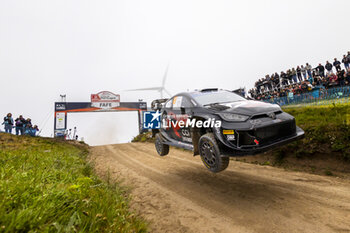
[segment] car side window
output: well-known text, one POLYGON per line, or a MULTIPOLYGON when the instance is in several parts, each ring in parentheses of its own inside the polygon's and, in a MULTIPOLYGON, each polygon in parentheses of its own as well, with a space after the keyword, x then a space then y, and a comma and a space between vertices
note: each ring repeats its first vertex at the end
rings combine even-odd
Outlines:
POLYGON ((173 107, 173 109, 179 109, 181 106, 182 101, 183 97, 184 96, 175 96, 173 99, 172 103, 173 107))
POLYGON ((165 105, 165 108, 170 109, 172 108, 173 99, 171 99, 167 101, 165 105))
POLYGON ((188 108, 193 107, 193 105, 187 97, 183 97, 182 100, 181 107, 188 108))

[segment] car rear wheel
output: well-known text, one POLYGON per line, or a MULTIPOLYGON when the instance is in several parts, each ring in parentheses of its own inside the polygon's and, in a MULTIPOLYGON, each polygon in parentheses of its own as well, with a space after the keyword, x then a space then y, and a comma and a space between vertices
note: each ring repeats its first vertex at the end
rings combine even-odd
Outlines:
POLYGON ((226 169, 229 163, 229 158, 227 157, 221 157, 221 155, 219 147, 217 143, 213 134, 211 133, 207 133, 200 137, 198 145, 199 147, 199 151, 202 161, 207 168, 211 171, 215 173, 222 171, 226 169))
POLYGON ((169 152, 169 145, 164 144, 159 132, 155 136, 155 147, 157 151, 157 152, 160 156, 164 156, 168 154, 169 152))

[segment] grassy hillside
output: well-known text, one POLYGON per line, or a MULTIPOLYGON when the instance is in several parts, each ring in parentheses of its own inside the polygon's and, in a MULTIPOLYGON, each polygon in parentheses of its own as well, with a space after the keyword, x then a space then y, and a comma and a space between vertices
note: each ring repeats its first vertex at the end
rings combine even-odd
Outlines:
POLYGON ((113 186, 103 182, 94 175, 92 169, 86 161, 89 149, 84 145, 75 145, 50 139, 16 136, 0 133, 0 232, 46 232, 50 231, 59 232, 146 232, 146 226, 143 221, 128 211, 128 199, 124 192, 117 186, 113 186))
POLYGON ((295 143, 284 148, 288 150, 292 149, 295 150, 296 156, 311 155, 317 153, 330 153, 335 152, 346 160, 350 160, 350 105, 327 105, 329 106, 289 108, 284 110, 295 117, 297 122, 297 125, 304 129, 306 134, 304 139, 299 143, 295 143))
POLYGON ((265 153, 256 156, 239 158, 238 160, 265 165, 270 165, 279 166, 296 170, 301 170, 319 174, 332 175, 349 176, 350 166, 350 104, 346 105, 335 105, 321 106, 299 107, 288 107, 283 110, 293 115, 296 119, 297 125, 305 131, 305 138, 301 140, 265 153))

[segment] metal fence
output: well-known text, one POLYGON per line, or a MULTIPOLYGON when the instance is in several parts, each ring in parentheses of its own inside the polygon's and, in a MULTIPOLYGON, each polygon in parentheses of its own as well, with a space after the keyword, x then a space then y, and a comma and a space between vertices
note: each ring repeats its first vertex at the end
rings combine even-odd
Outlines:
POLYGON ((280 106, 293 105, 326 105, 334 103, 350 103, 350 86, 335 87, 326 89, 322 86, 317 86, 311 91, 306 93, 293 95, 293 93, 289 93, 289 95, 285 97, 272 98, 264 101, 270 103, 279 104, 280 106))

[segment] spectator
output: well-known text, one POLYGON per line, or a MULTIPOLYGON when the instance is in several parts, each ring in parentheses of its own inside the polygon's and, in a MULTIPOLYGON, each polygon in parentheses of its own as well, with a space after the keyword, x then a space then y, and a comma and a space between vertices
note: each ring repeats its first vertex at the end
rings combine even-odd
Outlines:
POLYGON ((288 79, 286 73, 285 74, 282 70, 280 74, 280 75, 282 83, 282 87, 286 86, 287 84, 288 86, 288 79))
POLYGON ((312 66, 308 63, 306 63, 305 69, 306 69, 308 76, 308 78, 312 77, 312 72, 311 74, 312 70, 312 66))
MULTIPOLYGON (((302 65, 295 68, 289 69, 285 72, 275 73, 271 75, 266 75, 265 78, 258 80, 255 84, 255 88, 250 89, 249 93, 254 99, 261 100, 268 100, 273 101, 276 103, 290 103, 304 99, 301 94, 314 91, 314 86, 318 90, 336 86, 341 86, 350 85, 350 50, 347 55, 343 55, 342 63, 344 63, 345 70, 341 70, 341 62, 335 58, 333 64, 327 61, 325 67, 320 63, 314 70, 308 62, 305 66, 302 65), (282 99, 275 99, 279 97, 285 97, 292 98, 287 101, 282 99), (333 71, 333 65, 336 69, 336 72, 333 71), (328 74, 324 74, 326 70, 328 74)), ((347 87, 344 91, 348 90, 350 87, 347 87)))
POLYGON ((340 86, 344 86, 345 85, 345 81, 346 75, 344 70, 341 70, 337 72, 338 82, 340 86))
POLYGON ((307 81, 312 84, 314 81, 314 80, 313 76, 311 76, 307 78, 306 81, 307 81))
POLYGON ((23 135, 24 133, 24 125, 26 121, 25 120, 21 114, 15 121, 15 125, 16 135, 20 135, 19 134, 23 135))
POLYGON ((289 68, 286 73, 289 84, 291 84, 293 82, 291 70, 289 68))
POLYGON ((316 68, 317 71, 320 76, 324 78, 325 76, 325 72, 324 74, 325 68, 320 62, 319 64, 316 68))
POLYGON ((328 77, 329 83, 328 82, 328 87, 330 87, 338 85, 338 79, 337 75, 333 74, 335 73, 330 73, 328 77))
POLYGON ((341 62, 336 59, 338 58, 334 58, 333 66, 335 67, 337 72, 341 70, 341 65, 340 67, 341 63, 341 62))
POLYGON ((258 92, 260 92, 260 87, 261 79, 259 79, 255 84, 255 86, 258 92))
POLYGON ((24 134, 26 135, 30 135, 32 130, 32 125, 30 124, 26 124, 25 128, 24 129, 24 134))
POLYGON ((302 80, 301 68, 298 66, 297 65, 296 71, 299 82, 303 81, 302 80))
POLYGON ((318 86, 322 84, 321 79, 321 77, 317 75, 314 75, 313 78, 313 82, 312 82, 314 86, 318 86))
POLYGON ((331 72, 330 74, 324 77, 325 78, 321 77, 321 79, 323 84, 322 85, 327 88, 328 88, 329 82, 331 76, 331 72))
POLYGON ((317 74, 319 73, 315 71, 317 70, 313 70, 312 72, 312 76, 315 77, 316 76, 320 76, 317 74))
POLYGON ((276 75, 272 74, 270 79, 271 89, 272 90, 276 89, 275 88, 274 84, 275 80, 275 77, 274 76, 276 75))
POLYGON ((270 80, 270 76, 268 75, 265 76, 264 86, 265 90, 270 91, 268 90, 272 90, 271 81, 270 80))
POLYGON ((295 68, 292 68, 291 72, 292 78, 295 84, 296 82, 297 84, 297 77, 295 68))
POLYGON ((303 79, 306 80, 307 78, 306 72, 306 68, 302 65, 301 66, 301 72, 303 76, 303 79))
POLYGON ((325 67, 325 68, 327 71, 327 75, 330 75, 328 74, 333 73, 333 69, 332 71, 333 66, 330 62, 329 64, 329 61, 327 61, 325 67))
POLYGON ((274 75, 274 86, 277 88, 275 89, 280 89, 280 77, 278 73, 276 72, 274 75))
POLYGON ((32 119, 28 118, 25 120, 24 126, 25 128, 28 124, 31 128, 32 125, 31 120, 32 119))
POLYGON ((36 133, 39 132, 38 126, 36 125, 35 124, 33 128, 31 128, 31 131, 29 135, 32 136, 36 136, 36 133))
POLYGON ((265 86, 266 90, 271 91, 272 89, 272 81, 270 75, 266 75, 266 85, 265 86))
POLYGON ((343 63, 346 70, 350 69, 349 68, 349 65, 350 61, 346 55, 343 55, 342 63, 343 63))
POLYGON ((1 124, 4 124, 4 128, 6 133, 12 133, 12 130, 14 123, 12 116, 11 112, 10 114, 9 112, 5 118, 4 116, 4 122, 1 124))
POLYGON ((301 91, 304 93, 308 91, 308 82, 307 81, 303 81, 300 86, 301 91))
POLYGON ((346 85, 350 85, 350 70, 349 68, 345 75, 345 83, 346 85))

